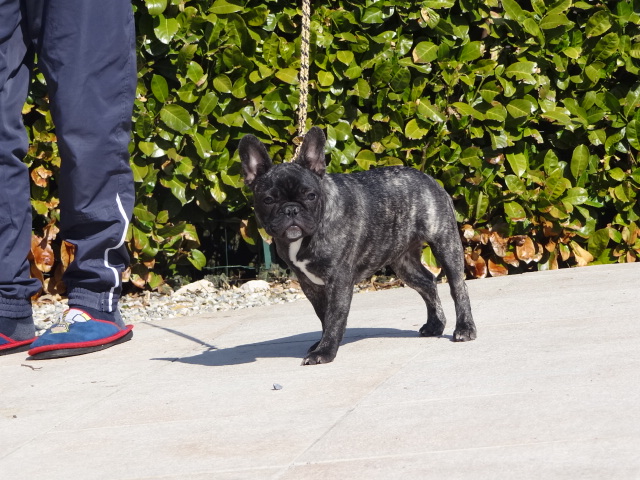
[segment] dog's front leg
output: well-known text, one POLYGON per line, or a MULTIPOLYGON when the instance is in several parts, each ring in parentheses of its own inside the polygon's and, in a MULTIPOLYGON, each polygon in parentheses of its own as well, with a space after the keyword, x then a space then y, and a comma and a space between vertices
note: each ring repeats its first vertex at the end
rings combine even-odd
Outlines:
POLYGON ((312 301, 315 309, 319 316, 323 313, 324 318, 320 317, 323 328, 323 334, 320 342, 314 345, 302 362, 303 365, 312 365, 332 362, 335 357, 346 328, 347 318, 349 313, 353 292, 353 287, 352 283, 338 281, 336 282, 329 282, 324 287, 324 293, 323 298, 316 297, 312 301), (324 304, 318 305, 319 301, 324 304))

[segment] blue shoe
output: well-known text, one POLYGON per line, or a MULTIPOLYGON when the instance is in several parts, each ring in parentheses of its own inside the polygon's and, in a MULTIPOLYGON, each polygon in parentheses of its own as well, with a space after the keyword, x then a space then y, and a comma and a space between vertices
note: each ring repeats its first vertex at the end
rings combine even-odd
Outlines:
POLYGON ((8 354, 22 352, 29 349, 31 345, 36 339, 36 337, 27 340, 19 341, 14 340, 6 335, 0 334, 0 356, 8 354))
POLYGON ((129 340, 133 337, 133 325, 122 327, 113 322, 94 318, 83 310, 76 308, 71 308, 63 313, 60 320, 34 341, 28 353, 32 359, 49 359, 84 354, 98 351, 129 340))

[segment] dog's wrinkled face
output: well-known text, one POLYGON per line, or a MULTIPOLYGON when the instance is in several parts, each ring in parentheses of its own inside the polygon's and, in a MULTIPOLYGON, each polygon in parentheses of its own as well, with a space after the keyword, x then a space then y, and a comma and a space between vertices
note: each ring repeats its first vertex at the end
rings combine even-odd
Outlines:
POLYGON ((239 149, 245 182, 254 191, 254 205, 257 218, 270 236, 291 242, 314 233, 324 211, 324 199, 321 183, 325 170, 324 147, 325 139, 321 129, 313 128, 306 134, 298 159, 292 163, 286 163, 273 166, 265 147, 255 136, 247 135, 240 141, 239 149))

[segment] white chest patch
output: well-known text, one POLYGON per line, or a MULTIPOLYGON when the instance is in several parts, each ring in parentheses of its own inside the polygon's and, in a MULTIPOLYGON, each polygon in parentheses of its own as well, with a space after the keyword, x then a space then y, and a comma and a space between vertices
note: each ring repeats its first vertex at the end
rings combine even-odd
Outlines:
POLYGON ((291 261, 295 266, 301 270, 304 275, 306 275, 309 280, 318 285, 325 285, 324 281, 320 278, 307 270, 307 265, 310 260, 298 261, 297 256, 303 239, 299 239, 296 241, 291 243, 289 247, 289 257, 291 261))

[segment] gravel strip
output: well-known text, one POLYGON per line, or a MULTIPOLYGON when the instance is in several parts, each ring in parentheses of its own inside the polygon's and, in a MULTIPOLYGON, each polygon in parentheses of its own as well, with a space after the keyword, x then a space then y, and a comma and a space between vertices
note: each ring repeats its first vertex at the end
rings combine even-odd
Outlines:
MULTIPOLYGON (((264 281, 256 280, 247 282, 240 287, 216 288, 213 283, 203 280, 184 286, 169 296, 147 291, 138 295, 129 295, 121 298, 120 307, 123 319, 127 324, 145 321, 153 322, 165 318, 204 315, 216 312, 291 302, 306 298, 296 282, 278 283, 270 284, 264 281)), ((33 304, 33 314, 38 334, 50 327, 60 316, 67 307, 67 300, 45 294, 33 304)))
MULTIPOLYGON (((209 280, 201 280, 185 286, 169 295, 152 292, 123 296, 120 301, 121 316, 126 324, 133 324, 146 321, 151 322, 169 318, 189 316, 205 315, 220 311, 234 310, 261 306, 286 303, 306 299, 296 280, 289 280, 283 283, 271 283, 261 280, 251 280, 239 287, 218 288, 209 280)), ((38 336, 54 324, 67 308, 67 299, 58 296, 42 295, 33 305, 33 315, 38 336)), ((376 282, 374 277, 370 281, 354 286, 354 293, 372 290, 395 288, 403 284, 394 279, 382 283, 376 282)))

